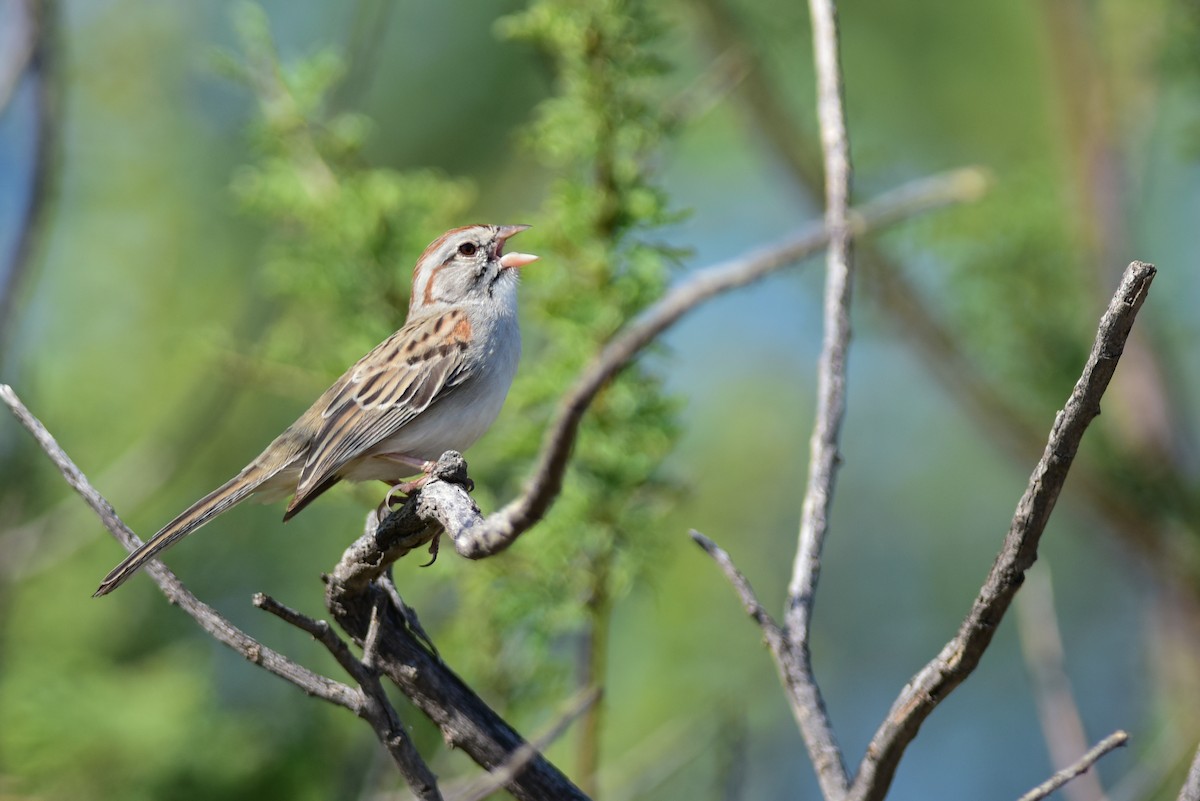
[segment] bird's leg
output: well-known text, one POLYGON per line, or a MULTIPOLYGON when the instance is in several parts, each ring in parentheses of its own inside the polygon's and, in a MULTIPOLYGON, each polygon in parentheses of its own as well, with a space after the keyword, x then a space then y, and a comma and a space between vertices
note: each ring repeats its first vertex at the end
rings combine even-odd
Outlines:
POLYGON ((426 475, 430 474, 436 466, 436 461, 430 461, 418 459, 404 454, 396 453, 385 453, 378 454, 376 458, 394 462, 414 468, 419 472, 426 475))
POLYGON ((391 511, 391 507, 397 493, 407 496, 424 486, 431 479, 431 474, 437 463, 432 461, 422 460, 399 453, 380 454, 376 457, 414 468, 422 474, 419 478, 411 481, 392 482, 384 480, 389 486, 389 490, 377 510, 377 517, 381 520, 391 511))
POLYGON ((398 491, 407 495, 420 488, 429 481, 433 470, 437 467, 437 462, 433 461, 422 460, 399 453, 385 453, 378 456, 380 458, 414 468, 421 474, 420 478, 410 481, 393 483, 391 491, 398 491))
POLYGON ((432 478, 428 473, 419 478, 411 481, 400 482, 392 486, 389 495, 393 492, 398 491, 406 495, 410 495, 415 491, 424 486, 432 478))

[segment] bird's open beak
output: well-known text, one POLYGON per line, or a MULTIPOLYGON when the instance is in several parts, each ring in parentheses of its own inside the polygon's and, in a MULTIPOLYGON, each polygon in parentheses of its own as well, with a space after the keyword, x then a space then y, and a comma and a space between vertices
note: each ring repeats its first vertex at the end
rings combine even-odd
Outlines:
POLYGON ((529 225, 512 225, 510 226, 502 226, 499 231, 499 244, 497 250, 500 255, 499 262, 502 268, 509 269, 515 269, 523 267, 537 260, 538 256, 530 254, 516 252, 504 254, 503 249, 504 245, 509 238, 529 228, 529 225))

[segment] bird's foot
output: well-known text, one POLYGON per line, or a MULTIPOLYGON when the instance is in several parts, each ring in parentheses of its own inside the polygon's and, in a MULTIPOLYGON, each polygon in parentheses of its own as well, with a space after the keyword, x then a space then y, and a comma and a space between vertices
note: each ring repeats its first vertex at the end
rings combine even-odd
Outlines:
POLYGON ((383 502, 379 502, 379 511, 384 518, 391 510, 392 505, 408 500, 408 496, 414 493, 430 481, 430 476, 426 475, 411 481, 402 481, 391 484, 387 494, 383 496, 383 502))

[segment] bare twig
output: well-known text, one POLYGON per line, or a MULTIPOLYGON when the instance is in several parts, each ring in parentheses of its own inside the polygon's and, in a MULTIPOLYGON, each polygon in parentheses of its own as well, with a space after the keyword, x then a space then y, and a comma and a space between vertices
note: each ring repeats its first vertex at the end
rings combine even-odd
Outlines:
POLYGON ((1134 321, 1156 272, 1154 266, 1136 261, 1129 266, 1100 324, 1090 357, 1063 410, 1058 413, 1046 447, 1018 506, 1000 553, 957 635, 905 686, 871 742, 850 788, 849 800, 882 799, 904 751, 932 710, 974 670, 1035 558, 1038 545, 1087 426, 1100 412, 1100 400, 1113 374, 1134 321))
MULTIPOLYGON (((309 694, 348 708, 352 701, 354 689, 308 670, 253 639, 198 599, 160 562, 154 562, 147 566, 147 571, 171 603, 180 607, 198 622, 203 629, 250 661, 296 685, 309 694)), ((0 397, 49 457, 67 482, 87 503, 100 518, 105 527, 130 551, 139 546, 141 542, 116 514, 109 503, 91 485, 37 418, 32 415, 9 386, 0 384, 0 397)))
POLYGON ((1020 798, 1019 801, 1040 801, 1090 769, 1095 762, 1114 749, 1126 744, 1128 740, 1128 733, 1118 730, 1098 743, 1070 766, 1058 771, 1046 781, 1031 790, 1020 798))
POLYGON ((358 702, 353 711, 371 725, 400 770, 414 795, 424 801, 441 801, 442 796, 437 786, 436 777, 417 751, 379 681, 378 674, 362 661, 355 657, 346 642, 336 634, 326 621, 313 619, 278 602, 269 596, 259 593, 254 596, 254 605, 305 631, 326 647, 342 667, 359 685, 358 702))
MULTIPOLYGON (((1027 572, 1025 583, 1015 602, 1016 620, 1021 648, 1032 682, 1034 699, 1037 706, 1043 734, 1053 766, 1057 769, 1070 765, 1074 755, 1087 749, 1087 740, 1082 720, 1065 667, 1065 655, 1056 613, 1051 574, 1048 566, 1044 564, 1027 572)), ((1088 774, 1071 783, 1063 791, 1067 801, 1104 801, 1107 795, 1095 774, 1088 774)))
POLYGON ((747 578, 734 564, 728 553, 705 535, 695 530, 690 530, 689 535, 719 566, 739 597, 747 614, 757 623, 762 630, 765 641, 776 660, 777 664, 782 665, 787 657, 785 636, 783 631, 759 601, 747 578))
POLYGON ((1192 762, 1185 782, 1178 796, 1178 801, 1200 801, 1200 748, 1198 748, 1192 762))
POLYGON ((836 15, 833 0, 810 0, 817 85, 817 106, 825 171, 826 226, 829 233, 823 317, 824 333, 817 378, 817 409, 810 441, 810 457, 792 577, 789 583, 785 619, 787 645, 792 651, 786 683, 794 713, 826 800, 837 801, 845 795, 850 779, 812 669, 809 633, 816 589, 840 459, 839 438, 846 405, 847 358, 850 340, 850 307, 852 291, 852 242, 848 216, 851 169, 848 135, 845 122, 836 15))
MULTIPOLYGON (((789 638, 798 643, 807 643, 816 586, 819 577, 821 549, 828 529, 828 514, 832 504, 836 473, 840 461, 838 441, 846 403, 846 362, 850 337, 851 265, 851 238, 848 223, 848 199, 850 176, 849 148, 843 113, 835 11, 831 0, 810 0, 818 89, 818 112, 826 170, 826 227, 829 233, 824 311, 824 339, 818 370, 816 419, 810 443, 808 479, 803 502, 799 539, 788 596, 786 621, 789 638)), ((827 797, 831 788, 822 780, 827 797)))
POLYGON ((836 744, 819 689, 812 675, 806 643, 798 643, 790 639, 759 602, 747 579, 734 564, 730 556, 712 540, 693 530, 689 536, 714 559, 738 594, 746 611, 762 630, 765 641, 772 655, 794 717, 804 733, 806 744, 815 766, 819 755, 824 754, 823 767, 817 768, 823 795, 827 800, 845 796, 847 780, 840 750, 836 744), (813 734, 814 740, 810 743, 808 734, 813 734))
MULTIPOLYGON (((828 242, 828 229, 822 224, 813 224, 792 239, 695 273, 641 313, 601 351, 560 404, 558 415, 546 435, 535 470, 522 495, 488 519, 488 525, 454 538, 457 551, 468 558, 480 558, 502 550, 543 516, 561 489, 561 481, 581 416, 604 385, 652 341, 691 310, 712 297, 753 282, 814 253, 828 242)), ((974 198, 982 192, 986 182, 978 170, 960 170, 909 184, 863 207, 850 224, 856 233, 937 207, 974 198)))
MULTIPOLYGON (((580 420, 600 390, 649 344, 691 310, 717 295, 750 284, 813 254, 829 242, 827 225, 816 221, 788 239, 701 270, 680 283, 628 324, 591 362, 562 401, 556 417, 546 433, 536 465, 521 495, 493 514, 483 517, 464 489, 465 468, 457 454, 446 454, 435 473, 443 478, 431 482, 362 538, 342 561, 343 581, 370 583, 398 557, 429 541, 440 526, 451 538, 459 555, 476 560, 503 551, 542 517, 557 497, 580 420), (380 544, 389 549, 387 555, 377 552, 380 544)), ((979 169, 967 168, 909 182, 851 211, 846 221, 852 234, 857 236, 943 206, 977 199, 987 188, 987 178, 979 169)))

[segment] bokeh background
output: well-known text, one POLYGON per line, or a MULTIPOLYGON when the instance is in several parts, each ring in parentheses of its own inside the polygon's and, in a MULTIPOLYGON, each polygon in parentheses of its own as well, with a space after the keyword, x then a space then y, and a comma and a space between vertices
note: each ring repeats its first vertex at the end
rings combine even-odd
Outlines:
MULTIPOLYGON (((13 386, 133 528, 144 536, 245 464, 350 361, 399 324, 412 260, 443 229, 473 221, 538 223, 520 247, 540 254, 523 301, 527 356, 507 414, 469 456, 485 510, 511 496, 570 371, 539 360, 581 308, 604 307, 606 282, 649 244, 668 267, 614 304, 625 315, 659 283, 781 237, 821 212, 809 29, 803 5, 754 0, 595 4, 640 26, 632 42, 657 64, 643 76, 614 72, 665 111, 634 149, 638 174, 659 204, 621 232, 614 250, 585 249, 562 218, 565 179, 588 192, 589 154, 530 126, 566 91, 564 61, 500 21, 521 3, 265 2, 260 6, 127 0, 6 1, 0 10, 0 285, 4 289, 0 378, 13 386), (337 176, 358 176, 345 201, 303 209, 305 136, 316 137, 337 176), (364 244, 339 227, 390 209, 396 226, 373 254, 390 279, 355 271, 364 244)), ((977 672, 928 721, 901 764, 891 798, 1014 798, 1052 773, 1025 639, 1058 623, 1068 677, 1088 741, 1123 727, 1134 739, 1098 769, 1111 799, 1173 798, 1200 733, 1196 600, 1200 597, 1196 431, 1198 285, 1197 8, 1185 0, 877 4, 840 4, 846 89, 859 199, 927 173, 973 164, 991 171, 989 197, 870 238, 861 252, 843 463, 816 611, 814 665, 848 761, 854 765, 900 687, 952 636, 992 561, 1045 434, 1076 376, 1118 272, 1135 257, 1161 269, 1111 394, 1052 521, 1037 565, 1039 597, 1009 615, 977 672)), ((529 734, 552 722, 585 675, 607 689, 591 757, 577 728, 549 751, 569 775, 593 758, 599 798, 817 798, 815 782, 769 658, 722 576, 686 535, 694 527, 726 546, 771 610, 780 610, 794 552, 820 337, 821 264, 813 261, 704 306, 671 332, 626 388, 655 397, 638 423, 671 435, 621 444, 615 459, 637 466, 659 494, 633 500, 586 473, 592 506, 575 496, 491 566, 444 555, 429 569, 401 562, 395 579, 450 663, 529 734), (583 663, 599 641, 578 586, 559 582, 543 552, 568 560, 611 528, 617 579, 606 585, 600 671, 583 663), (634 528, 599 510, 637 506, 634 528)), ((366 725, 276 680, 213 643, 141 578, 99 602, 88 596, 120 551, 12 420, 0 422, 0 799, 312 799, 393 797, 398 781, 366 725)), ((246 506, 219 519, 165 560, 195 591, 252 634, 319 670, 341 677, 322 649, 248 604, 256 590, 320 616, 320 581, 377 500, 375 489, 339 488, 284 527, 277 507, 246 506)), ((412 709, 400 709, 441 777, 475 773, 412 709)), ((578 362, 604 338, 599 324, 579 334, 578 362)))

